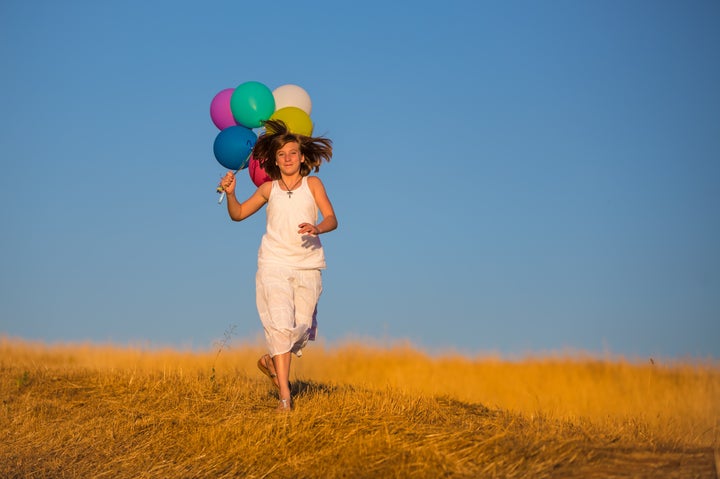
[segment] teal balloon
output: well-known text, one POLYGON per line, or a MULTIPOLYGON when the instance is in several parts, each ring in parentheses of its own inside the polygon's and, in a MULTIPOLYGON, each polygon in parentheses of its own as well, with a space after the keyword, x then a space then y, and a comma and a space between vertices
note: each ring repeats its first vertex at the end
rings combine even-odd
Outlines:
POLYGON ((219 132, 214 141, 213 150, 217 161, 226 168, 232 170, 238 170, 246 168, 248 166, 250 154, 257 140, 257 136, 252 130, 240 125, 235 125, 227 128, 219 132))
POLYGON ((261 126, 275 112, 275 100, 272 91, 262 83, 250 81, 241 84, 235 89, 231 97, 230 104, 231 111, 236 122, 247 128, 256 128, 261 126))

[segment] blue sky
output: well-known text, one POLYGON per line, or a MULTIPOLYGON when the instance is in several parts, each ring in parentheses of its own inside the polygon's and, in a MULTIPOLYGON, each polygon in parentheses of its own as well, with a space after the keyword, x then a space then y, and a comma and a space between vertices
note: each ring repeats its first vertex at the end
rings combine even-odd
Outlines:
MULTIPOLYGON (((720 3, 713 1, 396 2, 256 2, 9 2, 0 5, 0 111, 0 334, 44 341, 103 341, 208 348, 233 325, 236 339, 256 341, 262 332, 254 303, 254 275, 264 212, 241 224, 230 222, 213 189, 224 171, 213 157, 212 144, 218 132, 208 113, 214 94, 247 81, 258 81, 272 89, 288 83, 302 86, 312 98, 315 131, 334 140, 335 157, 319 171, 338 215, 340 229, 323 237, 329 264, 319 308, 320 336, 331 344, 358 337, 381 341, 408 340, 425 349, 511 356, 573 350, 631 357, 720 358, 720 3)), ((238 196, 250 195, 255 186, 242 172, 238 196)))

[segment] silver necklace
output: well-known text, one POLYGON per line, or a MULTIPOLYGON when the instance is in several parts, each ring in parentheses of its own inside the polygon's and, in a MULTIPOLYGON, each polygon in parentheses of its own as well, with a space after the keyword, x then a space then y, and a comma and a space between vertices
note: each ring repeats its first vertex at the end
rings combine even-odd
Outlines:
POLYGON ((292 187, 293 188, 289 188, 282 178, 280 176, 280 180, 287 190, 288 198, 291 198, 293 193, 293 189, 299 184, 302 179, 302 175, 295 183, 292 187))

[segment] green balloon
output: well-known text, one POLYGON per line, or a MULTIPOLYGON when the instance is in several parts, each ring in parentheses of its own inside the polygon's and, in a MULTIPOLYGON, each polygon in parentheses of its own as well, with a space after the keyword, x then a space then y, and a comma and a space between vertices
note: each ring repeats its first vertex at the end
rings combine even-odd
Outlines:
POLYGON ((230 104, 231 111, 236 122, 248 128, 256 128, 262 126, 263 122, 269 119, 274 112, 275 108, 275 101, 272 91, 260 82, 250 81, 240 84, 231 95, 230 104))

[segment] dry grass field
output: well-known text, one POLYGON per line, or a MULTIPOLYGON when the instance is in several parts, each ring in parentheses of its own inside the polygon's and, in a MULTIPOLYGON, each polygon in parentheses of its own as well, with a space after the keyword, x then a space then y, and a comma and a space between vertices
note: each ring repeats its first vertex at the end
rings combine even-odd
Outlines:
POLYGON ((601 478, 632 477, 663 478, 717 478, 720 407, 720 366, 715 362, 644 362, 572 356, 529 358, 514 361, 448 354, 431 356, 405 345, 374 347, 349 343, 334 348, 312 343, 303 358, 294 360, 292 379, 297 408, 289 414, 275 413, 276 392, 254 366, 263 349, 252 345, 226 345, 204 353, 106 345, 47 345, 0 337, 0 477, 7 478, 601 478))

